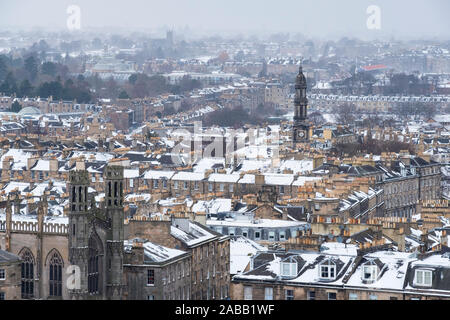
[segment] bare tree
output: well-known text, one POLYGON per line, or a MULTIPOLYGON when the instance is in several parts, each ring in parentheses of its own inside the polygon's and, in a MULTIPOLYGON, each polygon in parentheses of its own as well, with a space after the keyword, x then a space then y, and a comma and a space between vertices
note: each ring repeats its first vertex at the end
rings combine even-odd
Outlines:
POLYGON ((317 111, 314 112, 308 115, 308 117, 316 126, 319 125, 323 124, 325 121, 325 120, 322 115, 321 112, 317 111))
POLYGON ((352 103, 347 103, 349 102, 334 106, 333 111, 336 115, 336 119, 339 124, 351 124, 355 121, 356 111, 357 111, 356 106, 352 103))

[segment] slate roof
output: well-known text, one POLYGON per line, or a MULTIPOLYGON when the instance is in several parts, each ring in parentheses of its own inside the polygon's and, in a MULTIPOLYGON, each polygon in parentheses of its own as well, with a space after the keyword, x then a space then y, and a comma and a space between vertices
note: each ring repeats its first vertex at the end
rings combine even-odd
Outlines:
POLYGON ((420 166, 418 167, 425 166, 426 166, 430 164, 430 163, 423 159, 419 157, 413 157, 415 158, 411 158, 411 165, 420 166))
POLYGON ((6 251, 0 249, 0 263, 7 263, 19 261, 21 260, 19 256, 16 255, 6 251))

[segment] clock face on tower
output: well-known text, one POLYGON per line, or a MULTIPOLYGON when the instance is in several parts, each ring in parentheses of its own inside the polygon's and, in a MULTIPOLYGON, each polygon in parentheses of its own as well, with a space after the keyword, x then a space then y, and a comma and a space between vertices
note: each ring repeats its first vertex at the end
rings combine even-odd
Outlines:
POLYGON ((298 131, 298 137, 300 138, 304 138, 305 136, 305 132, 303 131, 298 131))

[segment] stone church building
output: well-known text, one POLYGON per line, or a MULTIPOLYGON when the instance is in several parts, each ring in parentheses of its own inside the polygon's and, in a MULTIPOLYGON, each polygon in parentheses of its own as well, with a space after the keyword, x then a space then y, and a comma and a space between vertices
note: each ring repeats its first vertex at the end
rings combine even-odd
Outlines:
POLYGON ((21 215, 19 211, 21 201, 18 194, 0 203, 0 207, 6 213, 0 213, 0 248, 17 255, 21 258, 21 299, 121 299, 123 292, 124 209, 123 204, 123 167, 109 165, 105 171, 105 200, 98 209, 93 197, 88 194, 89 180, 88 171, 70 171, 68 187, 69 207, 68 217, 47 217, 47 201, 45 195, 40 201, 35 215, 21 215), (68 281, 73 287, 67 285, 67 280, 73 280, 78 270, 80 275, 79 281, 68 281), (72 266, 79 266, 77 270, 72 266))

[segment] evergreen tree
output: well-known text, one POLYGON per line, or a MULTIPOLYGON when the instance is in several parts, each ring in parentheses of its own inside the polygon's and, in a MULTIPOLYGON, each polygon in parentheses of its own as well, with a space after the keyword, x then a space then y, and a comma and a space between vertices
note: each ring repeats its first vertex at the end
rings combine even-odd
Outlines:
POLYGON ((261 71, 259 72, 258 76, 259 78, 266 77, 267 75, 267 64, 265 60, 263 62, 263 66, 261 71))
POLYGON ((129 83, 133 85, 135 85, 136 82, 138 78, 138 75, 136 74, 132 74, 128 79, 129 83))
POLYGON ((25 80, 21 82, 18 96, 23 97, 31 97, 33 94, 33 88, 30 82, 26 79, 25 80))
POLYGON ((38 64, 36 58, 33 56, 29 56, 25 61, 25 69, 28 73, 31 81, 33 81, 36 79, 38 72, 38 64))
POLYGON ((48 97, 52 96, 54 100, 57 100, 62 99, 63 95, 63 87, 60 82, 56 81, 51 81, 53 82, 46 82, 40 85, 37 90, 37 95, 44 98, 48 98, 48 97))
POLYGON ((55 76, 57 71, 57 68, 55 63, 50 62, 46 62, 42 64, 41 69, 42 74, 45 74, 51 76, 55 76))
POLYGON ((118 97, 120 99, 128 99, 130 98, 126 91, 124 90, 122 90, 118 97))
POLYGON ((0 81, 3 81, 5 78, 8 72, 8 67, 6 62, 6 58, 2 55, 0 57, 0 81))
POLYGON ((12 72, 9 72, 6 77, 4 81, 0 86, 0 92, 1 92, 7 95, 11 95, 16 94, 18 93, 18 89, 17 85, 16 80, 12 72))
POLYGON ((11 112, 19 113, 18 112, 22 109, 22 106, 16 101, 14 101, 11 107, 11 112))

